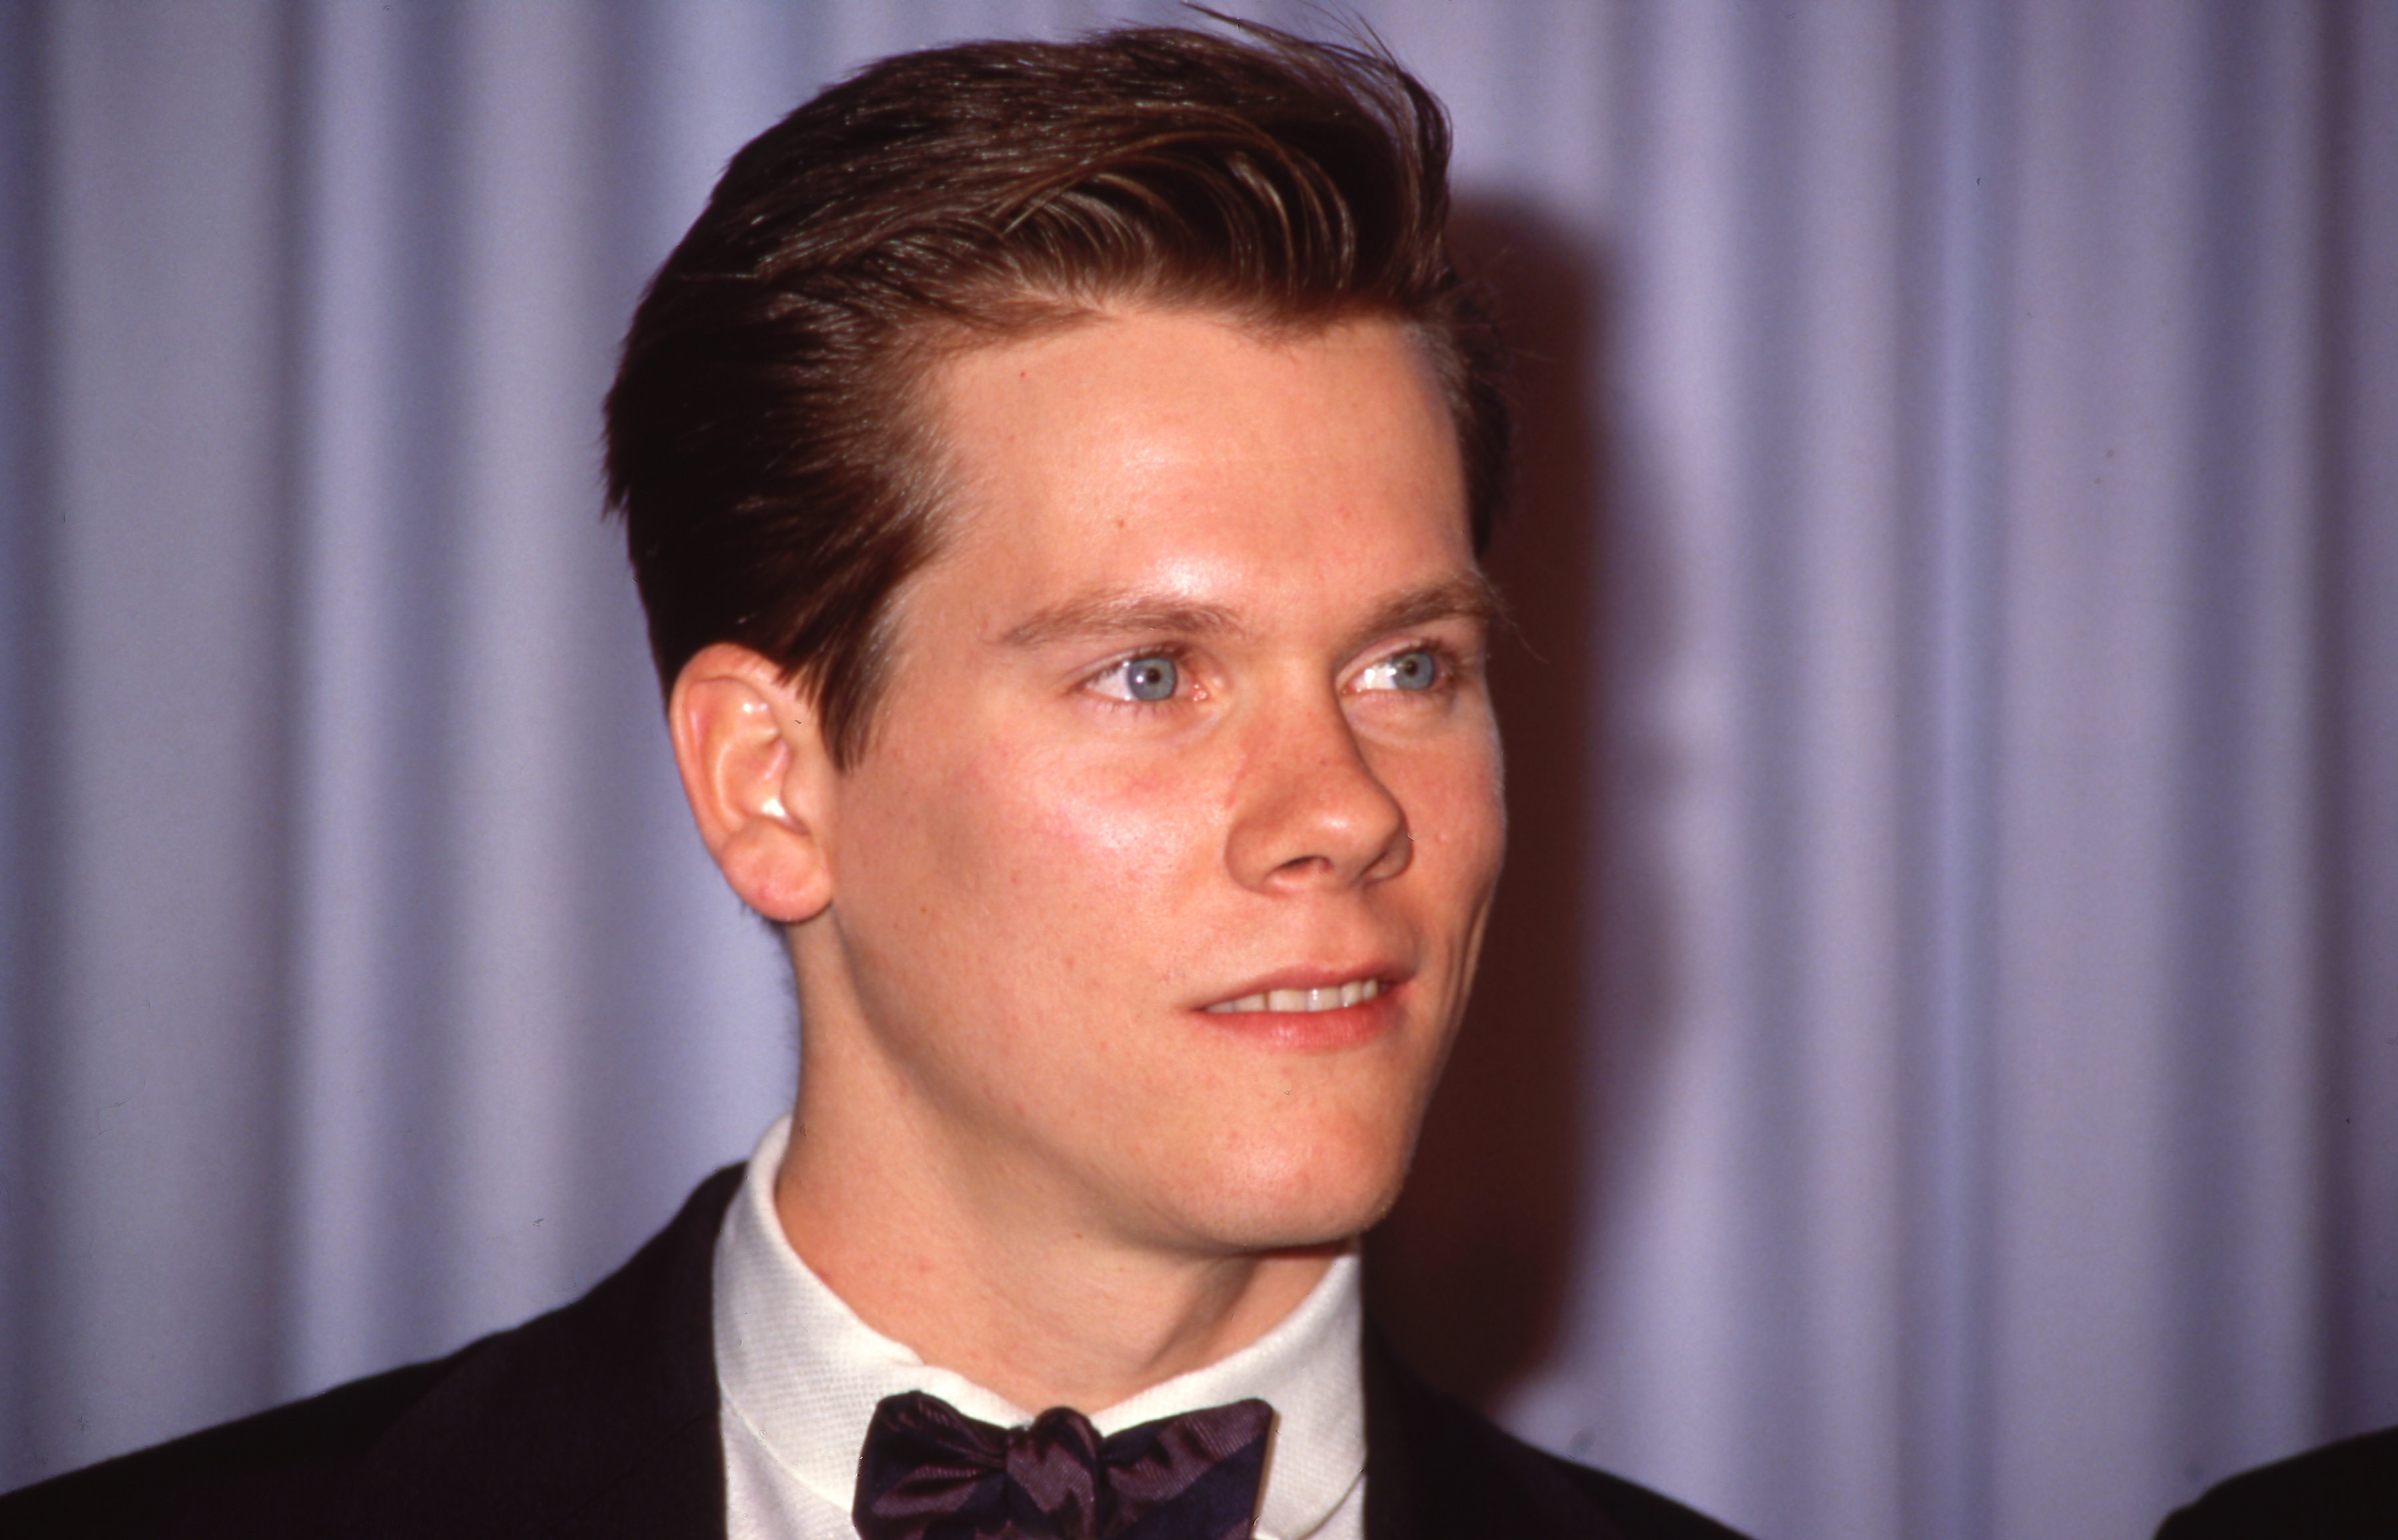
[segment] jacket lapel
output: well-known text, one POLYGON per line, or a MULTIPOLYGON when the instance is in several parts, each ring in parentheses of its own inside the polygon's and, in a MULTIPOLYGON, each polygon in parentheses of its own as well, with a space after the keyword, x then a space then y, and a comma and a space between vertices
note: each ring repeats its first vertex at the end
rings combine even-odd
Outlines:
POLYGON ((1577 1540, 1633 1540, 1584 1490, 1576 1476, 1595 1477, 1516 1440, 1468 1409, 1425 1385, 1394 1358, 1380 1335, 1369 1329, 1365 1342, 1364 1371, 1367 1438, 1366 1540, 1475 1540, 1484 1536, 1526 1540, 1570 1536, 1577 1540))

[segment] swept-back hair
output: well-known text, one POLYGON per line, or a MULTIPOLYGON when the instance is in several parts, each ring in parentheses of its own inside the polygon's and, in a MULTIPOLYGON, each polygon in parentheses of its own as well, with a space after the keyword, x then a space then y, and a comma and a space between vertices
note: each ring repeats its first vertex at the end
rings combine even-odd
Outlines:
POLYGON ((823 92, 739 151, 636 310, 606 409, 609 505, 622 515, 662 685, 709 642, 736 642, 768 657, 813 694, 834 763, 846 768, 863 750, 885 667, 890 597, 938 539, 936 428, 921 408, 925 372, 945 350, 1059 324, 1111 303, 1201 307, 1266 330, 1309 330, 1367 316, 1397 322, 1416 338, 1455 419, 1477 551, 1508 493, 1511 431, 1503 350, 1478 291, 1453 270, 1446 242, 1449 130, 1439 102, 1385 55, 1240 24, 1237 36, 1178 29, 1120 29, 1066 44, 980 42, 885 59, 823 92))

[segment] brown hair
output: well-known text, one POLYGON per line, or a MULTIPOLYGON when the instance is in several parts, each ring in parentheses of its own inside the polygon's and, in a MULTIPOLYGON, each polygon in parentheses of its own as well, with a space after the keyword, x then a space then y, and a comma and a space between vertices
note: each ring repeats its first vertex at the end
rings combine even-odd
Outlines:
POLYGON ((939 347, 1068 318, 1112 300, 1206 307, 1276 330, 1381 315, 1411 329, 1435 371, 1457 423, 1475 548, 1481 549, 1508 489, 1511 427, 1503 349, 1478 293, 1452 269, 1445 243, 1448 127, 1437 101, 1382 53, 1309 41, 1239 23, 1240 37, 1176 29, 1123 29, 1067 44, 982 42, 903 55, 871 65, 802 106, 734 155, 698 220, 657 274, 635 314, 606 408, 609 506, 622 514, 662 684, 707 643, 734 641, 772 659, 813 692, 834 763, 846 767, 862 751, 882 670, 889 597, 931 553, 936 513, 928 425, 910 404, 939 347))

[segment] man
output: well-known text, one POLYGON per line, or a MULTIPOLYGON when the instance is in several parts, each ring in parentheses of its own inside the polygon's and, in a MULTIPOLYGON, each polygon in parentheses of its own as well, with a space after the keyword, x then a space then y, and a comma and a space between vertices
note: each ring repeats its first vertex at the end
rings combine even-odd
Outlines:
POLYGON ((608 407, 611 497, 626 520, 682 779, 700 833, 736 893, 788 937, 804 1029, 795 1112, 620 1273, 577 1304, 456 1354, 49 1484, 0 1509, 11 1532, 624 1535, 1695 1536, 1727 1533, 1658 1496, 1529 1450, 1412 1381, 1360 1324, 1354 1239, 1390 1207, 1465 998, 1502 845, 1500 751, 1481 668, 1494 601, 1475 562, 1506 484, 1508 427, 1495 333, 1445 254, 1447 131, 1436 103, 1386 60, 1250 29, 1245 37, 1127 30, 1072 46, 982 45, 892 59, 821 96, 742 151, 640 307, 608 407))

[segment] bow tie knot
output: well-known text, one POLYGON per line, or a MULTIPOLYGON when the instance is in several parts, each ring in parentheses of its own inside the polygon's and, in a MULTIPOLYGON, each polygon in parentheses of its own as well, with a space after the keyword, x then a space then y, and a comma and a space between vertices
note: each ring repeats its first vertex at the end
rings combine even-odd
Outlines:
POLYGON ((853 1518, 862 1540, 1245 1540, 1254 1524, 1273 1412, 1267 1402, 1254 1398, 1138 1425, 1103 1439, 1083 1414, 1062 1407, 1044 1412, 1027 1428, 1004 1429, 966 1417, 935 1396, 912 1392, 886 1398, 877 1407, 862 1451, 853 1518))

